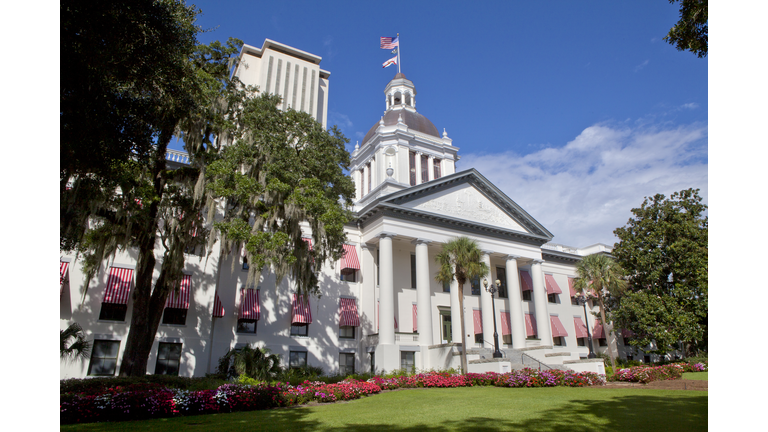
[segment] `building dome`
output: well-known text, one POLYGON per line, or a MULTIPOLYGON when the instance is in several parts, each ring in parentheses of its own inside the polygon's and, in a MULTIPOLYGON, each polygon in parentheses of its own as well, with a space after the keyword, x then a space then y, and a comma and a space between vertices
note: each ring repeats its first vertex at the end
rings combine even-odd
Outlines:
MULTIPOLYGON (((384 124, 386 126, 396 125, 398 121, 398 117, 402 114, 403 122, 408 126, 409 130, 413 130, 439 138, 441 137, 437 129, 431 121, 417 112, 411 112, 410 110, 400 109, 387 111, 383 118, 384 124)), ((362 141, 363 144, 373 137, 379 125, 377 121, 369 130, 362 141)))

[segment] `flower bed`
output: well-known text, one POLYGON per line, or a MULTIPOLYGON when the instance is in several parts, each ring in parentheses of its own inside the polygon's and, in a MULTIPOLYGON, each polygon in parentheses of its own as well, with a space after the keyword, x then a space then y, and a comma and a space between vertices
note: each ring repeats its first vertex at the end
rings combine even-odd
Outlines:
POLYGON ((366 381, 350 379, 334 384, 307 381, 295 387, 287 383, 247 385, 237 384, 225 384, 214 390, 193 391, 182 389, 173 389, 154 383, 143 383, 111 387, 101 391, 87 391, 60 394, 60 424, 102 421, 116 421, 255 410, 299 405, 314 401, 324 403, 356 399, 390 389, 409 388, 440 388, 478 386, 521 387, 569 386, 576 387, 605 384, 604 376, 591 373, 578 373, 571 371, 550 370, 541 372, 527 368, 523 370, 502 374, 490 372, 486 373, 451 374, 446 372, 432 372, 386 378, 376 376, 366 381))
POLYGON ((614 375, 614 380, 619 381, 645 383, 660 380, 668 380, 677 379, 681 377, 684 371, 684 367, 678 364, 665 365, 653 367, 637 366, 618 370, 614 375))

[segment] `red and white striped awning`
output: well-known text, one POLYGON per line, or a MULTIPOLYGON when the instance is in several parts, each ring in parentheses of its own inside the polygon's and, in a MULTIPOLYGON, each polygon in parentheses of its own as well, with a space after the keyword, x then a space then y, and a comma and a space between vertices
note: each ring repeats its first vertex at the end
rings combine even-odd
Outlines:
POLYGON ((355 299, 349 298, 340 298, 340 326, 351 326, 356 327, 360 326, 360 321, 355 299))
POLYGON ((574 317, 574 320, 575 334, 577 338, 586 338, 588 337, 587 328, 586 326, 580 317, 574 317))
POLYGON ((482 334, 483 332, 481 311, 476 309, 473 310, 474 334, 482 334))
POLYGON ((414 307, 412 309, 413 331, 416 332, 418 331, 417 324, 417 317, 418 315, 417 308, 418 310, 417 305, 415 302, 412 306, 414 307))
POLYGON ((501 320, 502 334, 503 336, 510 335, 511 335, 510 315, 509 312, 501 312, 501 320))
POLYGON ((545 282, 547 294, 560 294, 563 292, 562 291, 552 275, 550 274, 545 274, 545 282))
POLYGON ((520 270, 519 273, 520 273, 521 287, 521 291, 532 291, 533 289, 532 287, 533 285, 531 276, 529 272, 524 270, 520 270))
POLYGON ((118 267, 111 267, 104 296, 103 303, 116 304, 127 304, 129 297, 133 276, 133 269, 122 268, 118 267))
POLYGON ((595 325, 593 329, 593 336, 592 334, 593 339, 604 339, 606 338, 604 333, 602 324, 601 324, 600 320, 595 320, 595 325))
POLYGON ((189 309, 189 302, 191 287, 191 275, 184 275, 182 278, 178 294, 173 291, 170 292, 167 298, 165 306, 167 308, 174 308, 189 309))
POLYGON ((575 290, 574 288, 574 284, 575 282, 574 278, 568 277, 569 293, 571 298, 572 297, 577 297, 578 295, 575 290))
POLYGON ((239 319, 245 319, 260 320, 260 304, 259 291, 261 290, 247 289, 244 288, 240 290, 240 298, 239 319))
POLYGON ((563 325, 560 321, 558 317, 554 315, 550 315, 550 320, 552 332, 552 337, 564 337, 569 336, 563 325))
POLYGON ((531 314, 525 314, 526 336, 528 337, 537 335, 537 325, 535 316, 531 314))
POLYGON ((218 294, 219 293, 216 293, 215 298, 213 309, 213 316, 214 318, 219 317, 223 317, 225 313, 225 311, 222 303, 218 294))
POLYGON ((311 238, 303 237, 302 236, 302 240, 308 244, 308 247, 311 251, 313 248, 313 243, 311 238))
POLYGON ((357 270, 361 269, 360 268, 359 260, 356 251, 356 247, 353 245, 343 244, 344 252, 341 259, 341 270, 350 269, 357 270))
POLYGON ((63 285, 68 276, 68 268, 69 262, 60 261, 60 296, 62 295, 63 291, 63 285))
POLYGON ((311 324, 312 320, 311 310, 309 304, 308 298, 304 295, 293 294, 292 311, 292 324, 311 324))

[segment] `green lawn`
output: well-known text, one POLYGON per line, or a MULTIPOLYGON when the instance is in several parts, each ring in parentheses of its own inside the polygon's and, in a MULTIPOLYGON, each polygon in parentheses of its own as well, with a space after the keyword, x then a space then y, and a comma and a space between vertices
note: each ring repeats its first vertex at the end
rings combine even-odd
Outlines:
POLYGON ((671 391, 639 389, 575 388, 562 387, 519 389, 487 387, 448 389, 421 389, 394 391, 344 403, 293 408, 117 423, 101 423, 62 426, 60 431, 194 431, 215 432, 238 431, 354 431, 362 430, 435 431, 451 430, 494 431, 524 430, 529 431, 638 431, 642 430, 667 431, 707 430, 707 392, 693 391, 671 391))
POLYGON ((708 372, 686 372, 688 373, 683 373, 682 378, 682 379, 695 380, 704 380, 708 381, 708 372))

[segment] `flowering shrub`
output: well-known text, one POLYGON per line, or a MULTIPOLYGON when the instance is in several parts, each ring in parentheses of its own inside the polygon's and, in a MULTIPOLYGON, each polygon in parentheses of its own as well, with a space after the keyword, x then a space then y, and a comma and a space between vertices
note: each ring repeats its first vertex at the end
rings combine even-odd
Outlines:
POLYGON ((435 371, 407 376, 397 376, 386 378, 375 376, 364 382, 349 378, 334 384, 307 380, 296 386, 285 383, 269 384, 242 377, 235 382, 219 386, 216 390, 205 390, 195 391, 180 389, 171 389, 155 383, 142 383, 108 388, 99 392, 91 390, 75 393, 63 393, 60 397, 60 424, 167 417, 175 415, 191 415, 245 411, 299 405, 311 402, 326 403, 355 399, 377 393, 387 389, 411 388, 487 386, 492 385, 502 387, 588 386, 605 384, 604 376, 591 373, 578 373, 571 371, 550 370, 540 372, 529 368, 504 374, 492 373, 469 373, 465 375, 435 371))
POLYGON ((670 364, 661 366, 651 367, 639 366, 628 368, 618 370, 614 375, 614 380, 619 381, 646 383, 659 380, 668 380, 677 379, 681 377, 684 371, 684 367, 679 364, 670 364))

